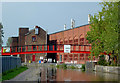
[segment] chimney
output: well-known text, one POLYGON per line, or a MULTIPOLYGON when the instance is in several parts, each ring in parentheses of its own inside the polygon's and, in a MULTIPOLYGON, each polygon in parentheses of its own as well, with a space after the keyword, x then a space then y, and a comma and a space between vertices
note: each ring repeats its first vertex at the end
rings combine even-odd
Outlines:
POLYGON ((64 24, 64 30, 66 30, 66 24, 64 24))
POLYGON ((75 26, 75 20, 73 19, 71 19, 71 28, 72 30, 75 26))
POLYGON ((75 20, 73 18, 73 28, 75 28, 75 20))
POLYGON ((90 20, 91 14, 88 14, 88 24, 90 24, 90 20))
POLYGON ((39 26, 35 26, 35 35, 38 35, 39 33, 39 26))

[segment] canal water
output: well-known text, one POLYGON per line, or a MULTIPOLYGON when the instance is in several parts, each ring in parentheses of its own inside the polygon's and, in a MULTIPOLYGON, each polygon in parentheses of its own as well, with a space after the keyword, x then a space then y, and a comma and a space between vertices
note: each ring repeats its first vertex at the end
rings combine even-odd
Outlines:
POLYGON ((63 69, 52 67, 40 67, 40 74, 38 76, 38 81, 41 81, 39 80, 44 81, 117 81, 119 80, 120 82, 119 78, 120 80, 120 75, 116 74, 105 73, 97 72, 84 72, 80 70, 82 69, 63 69))

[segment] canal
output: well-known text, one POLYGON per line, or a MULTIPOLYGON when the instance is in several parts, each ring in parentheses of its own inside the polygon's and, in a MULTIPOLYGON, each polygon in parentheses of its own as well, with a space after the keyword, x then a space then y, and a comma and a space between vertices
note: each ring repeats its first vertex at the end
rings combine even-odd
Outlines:
POLYGON ((54 67, 46 66, 42 66, 44 67, 40 67, 40 71, 38 75, 38 81, 41 81, 39 80, 44 81, 118 81, 120 79, 120 75, 116 74, 107 73, 97 72, 84 72, 80 70, 82 69, 62 69, 54 67))

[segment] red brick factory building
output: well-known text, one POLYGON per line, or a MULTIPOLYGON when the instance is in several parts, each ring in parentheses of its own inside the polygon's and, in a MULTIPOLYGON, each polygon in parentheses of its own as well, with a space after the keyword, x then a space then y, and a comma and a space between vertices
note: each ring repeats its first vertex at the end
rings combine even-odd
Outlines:
MULTIPOLYGON (((51 34, 47 34, 46 31, 41 28, 42 27, 36 26, 31 30, 28 29, 30 28, 19 28, 19 36, 17 37, 12 37, 11 36, 12 40, 11 46, 16 46, 20 47, 16 50, 21 50, 21 46, 26 46, 29 45, 30 45, 30 47, 28 46, 28 50, 31 49, 31 46, 33 50, 39 49, 40 50, 43 48, 40 46, 39 47, 36 45, 46 45, 46 46, 44 46, 45 51, 47 48, 47 45, 56 45, 55 48, 55 49, 59 50, 58 49, 57 45, 71 45, 71 48, 69 49, 73 50, 73 49, 77 50, 79 49, 79 45, 81 45, 81 46, 80 47, 81 51, 90 51, 90 47, 88 46, 85 49, 82 45, 86 45, 90 45, 86 39, 87 38, 85 38, 88 31, 90 31, 89 27, 91 26, 88 24, 84 25, 75 27, 75 22, 72 18, 71 21, 71 28, 67 29, 66 30, 66 25, 64 25, 64 30, 62 31, 56 32, 51 34), (75 46, 73 48, 73 45, 77 45, 75 46)), ((68 63, 83 64, 87 61, 91 61, 89 57, 88 59, 89 54, 77 53, 34 53, 32 54, 24 54, 20 55, 22 62, 27 62, 31 61, 38 62, 42 59, 44 62, 44 59, 52 59, 52 62, 55 62, 60 63, 58 62, 68 63)), ((94 57, 93 60, 94 61, 96 62, 98 59, 94 57)), ((27 48, 23 47, 22 50, 26 50, 26 49, 27 48)), ((89 24, 89 16, 88 18, 88 22, 89 24)))
MULTIPOLYGON (((90 45, 86 39, 85 37, 88 31, 90 31, 89 27, 91 26, 88 24, 86 25, 84 25, 80 26, 65 30, 50 34, 49 35, 49 43, 56 44, 72 45, 77 45, 75 46, 79 45, 90 45)), ((89 61, 91 60, 87 57, 91 55, 88 54, 76 53, 58 53, 55 55, 56 57, 57 62, 60 62, 61 61, 65 63, 72 63, 79 64, 83 64, 87 61, 89 61), (62 60, 59 59, 61 58, 62 60), (62 59, 61 57, 62 55, 62 59)), ((90 51, 89 48, 90 47, 86 47, 85 51, 90 51)), ((85 50, 84 49, 84 48, 85 47, 81 46, 81 51, 85 50)), ((97 61, 95 59, 95 57, 93 61, 97 61)), ((78 49, 76 46, 76 50, 78 49)), ((73 47, 70 48, 73 49, 73 47)))

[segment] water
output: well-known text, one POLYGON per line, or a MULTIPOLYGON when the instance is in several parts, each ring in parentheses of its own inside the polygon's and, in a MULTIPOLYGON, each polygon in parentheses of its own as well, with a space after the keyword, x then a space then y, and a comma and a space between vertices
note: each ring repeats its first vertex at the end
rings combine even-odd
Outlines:
POLYGON ((62 69, 51 67, 41 67, 40 69, 40 73, 41 73, 38 77, 40 82, 40 80, 43 81, 118 81, 120 78, 120 76, 116 74, 105 73, 97 72, 83 72, 79 69, 62 69))

